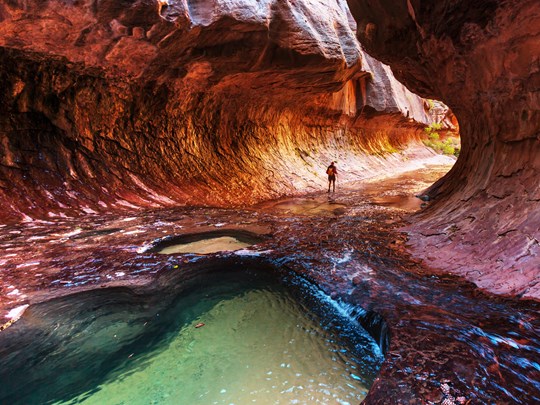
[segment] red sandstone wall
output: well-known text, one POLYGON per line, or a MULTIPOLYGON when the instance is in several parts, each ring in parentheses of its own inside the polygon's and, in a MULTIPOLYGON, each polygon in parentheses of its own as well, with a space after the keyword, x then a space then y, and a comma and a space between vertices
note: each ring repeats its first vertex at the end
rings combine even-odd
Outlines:
POLYGON ((381 167, 383 160, 372 157, 403 146, 416 139, 422 122, 428 122, 422 101, 397 82, 388 68, 364 54, 355 38, 355 24, 344 2, 242 2, 245 7, 239 8, 237 3, 170 1, 167 7, 151 1, 60 2, 11 2, 0 3, 0 86, 6 90, 0 96, 0 151, 0 219, 8 221, 181 204, 224 206, 240 205, 324 186, 324 168, 328 161, 344 155, 356 157, 364 168, 381 167))
POLYGON ((435 198, 435 205, 410 228, 416 255, 429 258, 435 267, 456 272, 493 291, 534 297, 540 295, 539 273, 540 263, 540 4, 537 0, 509 1, 484 0, 473 2, 462 0, 444 1, 394 0, 347 0, 358 25, 358 36, 370 53, 391 66, 397 77, 422 96, 443 100, 452 109, 459 121, 462 145, 460 158, 449 174, 431 188, 429 194, 435 198))

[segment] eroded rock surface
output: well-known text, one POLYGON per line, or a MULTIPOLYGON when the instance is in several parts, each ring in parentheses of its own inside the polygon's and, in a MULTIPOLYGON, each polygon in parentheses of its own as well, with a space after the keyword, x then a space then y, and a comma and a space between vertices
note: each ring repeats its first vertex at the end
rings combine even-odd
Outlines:
POLYGON ((463 275, 483 288, 500 293, 540 298, 540 190, 539 186, 540 158, 540 3, 536 1, 480 1, 473 3, 466 1, 386 1, 348 0, 352 13, 358 23, 358 36, 370 53, 391 66, 399 79, 423 96, 443 100, 458 117, 463 148, 458 162, 446 177, 431 187, 428 194, 435 198, 433 209, 418 218, 409 228, 413 247, 417 255, 428 259, 436 267, 463 275))
MULTIPOLYGON (((380 203, 380 197, 406 197, 432 183, 443 171, 424 170, 396 179, 340 189, 334 197, 316 193, 247 209, 188 208, 161 209, 133 215, 90 215, 80 218, 56 218, 48 222, 24 223, 3 227, 0 240, 4 249, 0 251, 0 317, 6 316, 7 310, 84 290, 123 286, 138 292, 150 289, 162 300, 167 289, 173 290, 196 271, 212 268, 217 270, 270 264, 284 271, 290 271, 317 284, 326 296, 373 332, 382 315, 388 327, 389 339, 382 333, 373 335, 387 350, 383 366, 364 404, 506 404, 534 405, 540 400, 539 371, 536 365, 540 356, 540 303, 523 300, 509 299, 483 294, 472 284, 450 275, 435 276, 421 261, 411 258, 406 249, 406 236, 395 229, 401 222, 405 212, 380 203), (263 241, 244 250, 207 255, 187 254, 162 255, 151 250, 156 240, 189 234, 227 229, 266 235, 263 241)), ((31 308, 23 317, 22 322, 33 326, 36 334, 42 332, 40 319, 31 308)), ((141 327, 145 320, 133 324, 134 331, 141 327)), ((16 337, 18 332, 10 327, 6 332, 16 337)), ((0 356, 1 361, 8 362, 11 356, 0 356)), ((0 396, 10 389, 1 386, 0 396)), ((11 310, 9 318, 13 319, 17 311, 11 310)), ((145 355, 135 351, 135 359, 145 355)), ((48 351, 49 356, 55 357, 56 351, 48 351)))
MULTIPOLYGON (((343 181, 363 178, 389 166, 398 167, 408 155, 389 154, 417 140, 422 123, 428 123, 424 102, 395 81, 389 69, 364 53, 355 38, 356 30, 370 53, 391 65, 398 78, 425 97, 443 99, 458 117, 463 141, 461 158, 448 176, 431 188, 432 206, 409 227, 416 256, 429 259, 433 267, 461 274, 488 290, 538 299, 540 196, 538 187, 540 106, 540 5, 535 1, 373 1, 349 0, 356 23, 343 1, 133 1, 69 2, 7 1, 0 3, 0 150, 0 218, 5 251, 2 305, 24 304, 23 295, 56 285, 98 284, 112 277, 133 285, 172 263, 136 252, 147 231, 152 238, 190 226, 212 225, 227 216, 221 212, 190 210, 143 216, 130 228, 131 216, 88 216, 80 222, 66 217, 172 206, 238 206, 288 194, 323 189, 325 164, 337 158, 343 181), (102 235, 122 234, 114 244, 102 235), (65 258, 66 245, 74 250, 65 258)), ((450 384, 452 396, 482 403, 537 400, 538 394, 527 390, 539 379, 532 363, 521 363, 520 350, 527 350, 530 359, 537 359, 537 321, 533 303, 516 317, 498 318, 495 314, 520 310, 527 304, 479 299, 474 289, 453 278, 437 278, 415 261, 408 261, 401 236, 389 246, 387 224, 395 219, 378 215, 370 219, 361 209, 352 218, 334 219, 262 218, 278 228, 269 258, 310 277, 330 294, 365 303, 387 318, 399 335, 369 401, 382 404, 390 397, 435 402, 449 399, 441 384, 450 384)), ((341 205, 331 216, 344 215, 341 205)))
POLYGON ((393 152, 418 139, 420 123, 430 122, 423 101, 394 79, 390 69, 363 53, 355 37, 356 25, 344 1, 176 1, 131 1, 119 2, 10 1, 0 4, 0 83, 4 91, 0 97, 0 138, 3 152, 0 158, 0 218, 5 222, 183 204, 188 205, 235 206, 325 186, 324 169, 330 160, 343 161, 343 181, 385 166, 384 153, 393 152))

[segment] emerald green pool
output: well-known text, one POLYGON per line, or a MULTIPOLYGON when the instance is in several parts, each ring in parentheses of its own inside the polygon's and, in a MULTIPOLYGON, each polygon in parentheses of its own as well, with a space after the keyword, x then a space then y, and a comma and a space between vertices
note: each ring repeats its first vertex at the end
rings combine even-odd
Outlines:
POLYGON ((171 300, 141 298, 123 290, 109 292, 99 290, 97 298, 90 293, 74 295, 30 311, 20 321, 18 337, 29 333, 40 341, 27 338, 15 345, 16 329, 11 330, 4 347, 11 348, 11 354, 0 359, 2 382, 7 381, 0 390, 0 403, 157 404, 357 404, 364 398, 380 366, 382 356, 378 347, 366 332, 340 312, 338 307, 304 286, 291 288, 266 275, 253 272, 224 272, 193 283, 171 300), (10 377, 5 367, 20 369, 10 377))

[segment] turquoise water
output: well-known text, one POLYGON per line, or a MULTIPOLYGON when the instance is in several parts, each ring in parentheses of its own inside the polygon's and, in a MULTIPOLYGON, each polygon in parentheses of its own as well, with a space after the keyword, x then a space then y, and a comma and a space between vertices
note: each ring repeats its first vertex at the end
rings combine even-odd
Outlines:
MULTIPOLYGON (((0 399, 19 400, 23 403, 146 404, 357 404, 364 398, 380 365, 382 357, 375 343, 355 325, 343 325, 348 322, 330 304, 321 302, 313 312, 301 298, 307 294, 306 289, 293 291, 265 276, 233 273, 213 277, 211 285, 201 280, 167 304, 138 302, 130 306, 126 297, 112 299, 103 308, 103 297, 80 307, 88 309, 83 316, 69 304, 60 307, 75 313, 68 323, 79 324, 75 327, 59 326, 58 319, 52 320, 54 340, 49 336, 44 338, 49 349, 43 358, 43 349, 26 347, 25 351, 34 350, 41 356, 39 362, 44 370, 26 370, 25 387, 14 382, 12 391, 0 399), (51 383, 43 385, 48 370, 51 383), (87 311, 97 304, 97 310, 87 311), (317 312, 326 314, 323 319, 317 312)), ((35 322, 30 311, 26 326, 35 322)))

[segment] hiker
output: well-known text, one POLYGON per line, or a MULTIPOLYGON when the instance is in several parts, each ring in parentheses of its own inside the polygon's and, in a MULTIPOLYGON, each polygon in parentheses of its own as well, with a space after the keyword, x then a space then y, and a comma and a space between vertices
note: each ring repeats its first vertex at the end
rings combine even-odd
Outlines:
POLYGON ((328 183, 329 181, 328 189, 328 194, 330 191, 331 186, 333 186, 333 192, 335 192, 335 184, 337 173, 337 169, 335 165, 336 162, 333 161, 328 167, 326 172, 328 176, 328 183))

